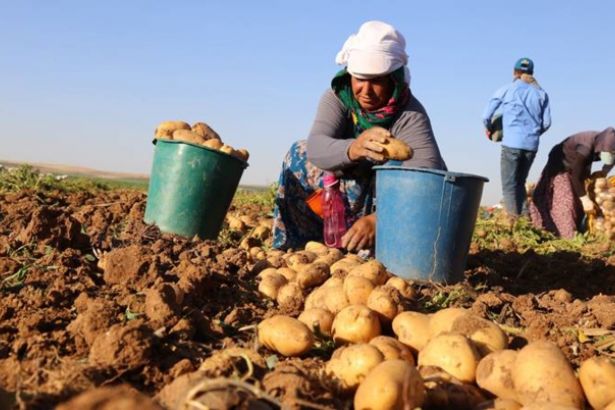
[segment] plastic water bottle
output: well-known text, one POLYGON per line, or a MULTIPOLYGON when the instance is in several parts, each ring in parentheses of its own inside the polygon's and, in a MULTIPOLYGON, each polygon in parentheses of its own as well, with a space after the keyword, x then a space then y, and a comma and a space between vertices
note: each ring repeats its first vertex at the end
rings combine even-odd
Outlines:
POLYGON ((342 237, 345 233, 347 229, 343 196, 339 188, 339 182, 333 173, 325 173, 323 180, 324 189, 323 204, 323 224, 324 226, 323 233, 325 245, 334 248, 342 248, 342 237))

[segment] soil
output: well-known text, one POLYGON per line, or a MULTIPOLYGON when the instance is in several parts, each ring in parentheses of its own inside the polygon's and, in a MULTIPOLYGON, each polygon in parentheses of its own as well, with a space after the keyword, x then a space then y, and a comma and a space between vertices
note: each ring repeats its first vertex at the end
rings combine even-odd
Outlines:
MULTIPOLYGON (((245 241, 239 246, 241 236, 230 234, 231 241, 212 242, 160 233, 157 228, 142 223, 146 196, 136 191, 86 192, 70 193, 22 191, 0 195, 0 403, 15 403, 15 408, 34 409, 101 409, 141 409, 174 408, 188 396, 209 408, 276 408, 281 404, 289 408, 308 408, 315 403, 324 408, 350 408, 351 398, 340 396, 322 374, 327 353, 299 359, 284 359, 256 345, 254 325, 266 317, 285 310, 258 294, 256 276, 259 268, 245 241)), ((508 328, 514 347, 545 337, 558 344, 575 367, 590 356, 604 353, 595 342, 601 333, 615 329, 615 268, 613 258, 557 251, 548 255, 517 251, 514 242, 492 249, 473 246, 464 283, 454 286, 414 283, 418 308, 426 310, 442 307, 427 304, 443 294, 450 299, 446 306, 463 306, 508 328)), ((245 221, 254 229, 270 210, 253 205, 240 207, 245 221)))

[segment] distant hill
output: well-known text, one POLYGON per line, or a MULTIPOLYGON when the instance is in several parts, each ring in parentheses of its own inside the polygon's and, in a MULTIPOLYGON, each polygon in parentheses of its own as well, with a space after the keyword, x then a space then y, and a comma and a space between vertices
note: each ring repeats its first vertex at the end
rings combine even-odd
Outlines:
POLYGON ((149 179, 149 176, 144 174, 126 173, 104 171, 83 167, 58 164, 37 163, 19 162, 0 160, 0 165, 8 167, 17 167, 21 165, 29 165, 37 169, 41 172, 46 173, 58 174, 60 175, 64 174, 72 176, 79 176, 118 180, 141 180, 145 182, 149 179))

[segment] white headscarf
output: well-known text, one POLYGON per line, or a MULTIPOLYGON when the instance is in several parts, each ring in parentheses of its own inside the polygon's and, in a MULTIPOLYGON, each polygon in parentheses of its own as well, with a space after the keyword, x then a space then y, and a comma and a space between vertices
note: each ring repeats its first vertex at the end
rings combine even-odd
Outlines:
POLYGON ((379 21, 368 21, 362 25, 357 33, 350 35, 336 57, 336 64, 347 66, 347 70, 352 76, 362 79, 371 79, 389 74, 405 65, 406 82, 410 85, 410 73, 407 66, 408 56, 405 51, 406 42, 402 34, 389 24, 379 21))

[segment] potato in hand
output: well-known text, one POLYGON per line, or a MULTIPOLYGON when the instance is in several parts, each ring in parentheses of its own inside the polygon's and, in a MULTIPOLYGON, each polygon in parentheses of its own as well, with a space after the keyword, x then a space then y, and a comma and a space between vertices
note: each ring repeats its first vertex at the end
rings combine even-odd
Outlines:
POLYGON ((374 143, 383 148, 382 154, 384 155, 385 160, 394 160, 403 161, 407 160, 411 158, 413 153, 411 148, 403 141, 398 139, 392 138, 386 138, 384 143, 374 141, 374 143))

